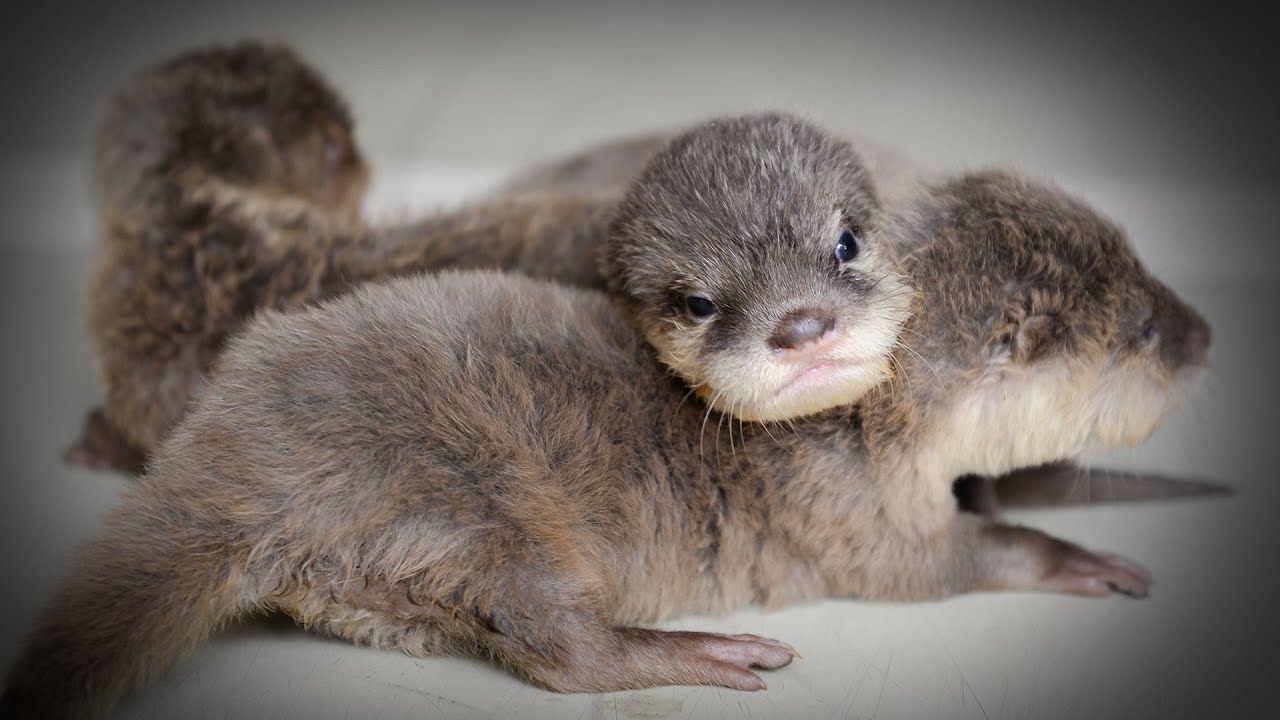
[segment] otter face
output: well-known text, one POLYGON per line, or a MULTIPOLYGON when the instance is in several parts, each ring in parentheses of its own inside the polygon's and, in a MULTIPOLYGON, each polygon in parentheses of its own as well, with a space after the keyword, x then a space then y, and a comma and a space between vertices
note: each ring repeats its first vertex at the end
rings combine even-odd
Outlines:
POLYGON ((356 213, 368 184, 368 169, 355 144, 351 124, 343 118, 334 116, 294 132, 284 129, 276 130, 275 144, 283 149, 278 152, 281 159, 281 186, 306 197, 316 203, 339 212, 356 213))
POLYGON ((1106 354, 1092 368, 1097 379, 1092 405, 1084 414, 1084 422, 1093 426, 1087 441, 1089 446, 1101 448, 1136 445, 1151 435, 1166 414, 1196 386, 1204 374, 1211 332, 1208 325, 1198 313, 1180 300, 1169 288, 1150 276, 1141 267, 1134 267, 1134 283, 1120 301, 1114 329, 1106 339, 1106 354))
POLYGON ((655 156, 626 193, 607 243, 607 275, 631 306, 640 327, 661 358, 714 408, 748 420, 782 420, 853 402, 886 377, 889 356, 908 311, 909 290, 885 259, 875 229, 877 204, 869 176, 851 147, 798 119, 777 115, 755 115, 707 123, 680 137, 655 156))
POLYGON ((1035 185, 1009 175, 995 173, 971 176, 950 187, 958 203, 938 235, 937 244, 907 262, 923 275, 908 274, 921 290, 920 303, 932 303, 935 320, 913 330, 948 337, 963 353, 931 353, 942 363, 972 368, 970 385, 959 392, 941 432, 950 455, 961 460, 961 472, 998 473, 1075 455, 1085 450, 1133 445, 1148 438, 1166 414, 1203 374, 1210 334, 1206 321, 1143 268, 1120 229, 1056 189, 1035 185))
POLYGON ((353 125, 346 103, 325 80, 287 48, 246 43, 233 47, 196 51, 172 60, 162 71, 180 75, 189 112, 180 131, 181 162, 199 167, 223 179, 265 191, 298 196, 338 212, 356 212, 366 189, 368 169, 354 142, 353 125))

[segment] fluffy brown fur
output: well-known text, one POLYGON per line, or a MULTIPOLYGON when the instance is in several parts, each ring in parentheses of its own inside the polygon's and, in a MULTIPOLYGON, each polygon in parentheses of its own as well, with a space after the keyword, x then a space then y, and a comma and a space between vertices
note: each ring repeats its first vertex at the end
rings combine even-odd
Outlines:
MULTIPOLYGON (((499 197, 404 225, 373 227, 317 209, 312 203, 260 193, 250 187, 233 191, 221 180, 185 186, 161 174, 151 180, 174 187, 172 202, 146 213, 151 222, 109 232, 94 291, 91 330, 102 370, 105 418, 90 416, 88 430, 114 429, 143 454, 153 450, 198 394, 227 337, 259 309, 294 310, 362 283, 445 267, 511 269, 580 286, 602 287, 625 266, 683 284, 683 295, 646 296, 632 305, 665 362, 718 408, 746 418, 783 419, 851 402, 885 377, 887 357, 906 312, 906 292, 872 245, 844 263, 832 257, 843 228, 855 233, 857 244, 873 229, 878 207, 871 181, 851 147, 790 116, 763 115, 709 122, 688 132, 655 158, 650 171, 629 189, 621 219, 614 224, 616 196, 499 197), (770 338, 819 315, 832 325, 823 337, 799 348, 770 346, 770 338), (691 292, 714 296, 722 311, 713 320, 692 322, 687 313, 673 311, 691 292), (604 276, 598 268, 598 254, 605 245, 619 249, 604 276), (760 278, 755 261, 770 253, 776 276, 760 278), (812 369, 821 376, 808 383, 787 384, 812 369)), ((88 431, 80 451, 110 465, 120 442, 88 431)), ((121 132, 106 132, 103 147, 115 145, 121 132)), ((177 163, 186 177, 200 161, 177 163)), ((218 125, 217 133, 234 134, 229 121, 218 125)))
POLYGON ((963 176, 934 188, 929 200, 876 234, 916 290, 915 313, 905 328, 913 348, 895 353, 896 377, 857 404, 778 426, 738 423, 690 402, 617 306, 603 295, 510 276, 452 273, 370 286, 302 313, 262 315, 230 343, 208 388, 58 592, 8 679, 4 709, 40 717, 97 715, 235 616, 273 607, 332 635, 414 654, 453 653, 489 656, 541 686, 566 692, 699 683, 758 690, 764 683, 751 669, 786 666, 795 653, 784 643, 753 637, 643 629, 638 625, 685 613, 718 613, 755 602, 771 607, 820 596, 915 600, 990 589, 1146 594, 1148 575, 1135 565, 1033 531, 958 512, 945 498, 956 474, 998 472, 1144 438, 1202 368, 1209 335, 1204 321, 1143 269, 1118 229, 1059 192, 1003 173, 963 176))
MULTIPOLYGON (((1123 472, 1101 468, 1086 468, 1067 462, 1020 469, 1011 476, 970 475, 959 479, 954 489, 963 509, 995 516, 1001 506, 1045 506, 1219 495, 1230 494, 1230 489, 1217 484, 1147 473, 1123 472)), ((652 133, 612 140, 518 174, 501 188, 511 194, 552 193, 590 188, 606 190, 623 187, 634 181, 648 164, 673 137, 671 133, 652 133)), ((875 184, 882 203, 892 211, 909 212, 930 193, 928 174, 898 151, 865 139, 851 140, 875 184)))
POLYGON ((89 415, 81 441, 67 453, 70 461, 133 470, 160 443, 200 389, 227 337, 258 309, 296 309, 364 282, 441 266, 518 266, 530 273, 590 284, 597 275, 592 254, 578 252, 582 235, 591 235, 590 247, 599 246, 612 203, 581 198, 549 198, 530 203, 504 198, 415 223, 370 228, 356 217, 368 173, 352 136, 352 122, 345 101, 317 74, 287 48, 249 43, 191 51, 140 73, 118 93, 102 128, 98 146, 97 179, 102 245, 91 288, 88 329, 104 395, 104 408, 89 415))
POLYGON ((656 154, 631 184, 620 203, 605 244, 604 276, 662 360, 715 409, 745 420, 786 420, 855 401, 887 376, 888 357, 906 317, 909 291, 874 236, 880 213, 871 178, 852 146, 797 118, 777 113, 716 119, 675 138, 656 154), (696 299, 711 311, 697 312, 696 299))
POLYGON ((244 312, 236 287, 247 282, 246 260, 261 243, 233 230, 253 223, 262 226, 259 236, 313 214, 318 220, 354 215, 361 199, 368 171, 353 141, 351 117, 344 100, 314 71, 286 47, 248 43, 190 51, 141 72, 117 93, 100 132, 96 162, 96 185, 102 245, 92 284, 88 326, 105 397, 105 413, 88 419, 84 441, 71 451, 72 458, 92 463, 102 439, 115 435, 146 451, 154 447, 201 380, 205 349, 186 340, 228 324, 227 318, 244 312))

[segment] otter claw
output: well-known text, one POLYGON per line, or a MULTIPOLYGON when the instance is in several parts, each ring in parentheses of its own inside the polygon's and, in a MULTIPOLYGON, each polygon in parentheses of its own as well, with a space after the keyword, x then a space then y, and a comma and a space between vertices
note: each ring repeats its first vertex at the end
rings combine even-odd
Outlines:
POLYGON ((1095 596, 1103 596, 1114 592, 1136 598, 1146 598, 1149 594, 1149 589, 1153 582, 1149 571, 1136 563, 1120 556, 1096 553, 1071 545, 1064 553, 1055 571, 1047 580, 1052 590, 1095 596))

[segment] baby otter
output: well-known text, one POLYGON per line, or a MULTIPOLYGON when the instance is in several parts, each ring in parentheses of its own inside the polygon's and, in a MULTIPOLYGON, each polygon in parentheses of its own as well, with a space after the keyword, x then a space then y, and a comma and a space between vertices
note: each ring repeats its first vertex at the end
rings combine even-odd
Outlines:
MULTIPOLYGON (((416 655, 450 653, 490 656, 539 685, 559 691, 600 691, 670 684, 710 684, 748 690, 765 687, 751 668, 779 668, 795 657, 790 645, 762 638, 646 629, 638 625, 686 613, 720 613, 754 602, 770 607, 820 597, 923 599, 973 591, 1028 590, 1143 596, 1150 579, 1136 564, 939 503, 957 474, 1002 472, 1144 438, 1202 371, 1210 332, 1202 319, 1143 269, 1119 229, 1060 192, 1006 173, 981 173, 954 178, 933 188, 928 201, 867 234, 915 287, 905 346, 894 352, 896 375, 857 403, 793 421, 790 426, 724 423, 711 410, 683 401, 687 392, 632 329, 631 318, 603 294, 488 273, 449 273, 373 285, 299 313, 264 313, 230 343, 210 384, 52 602, 7 681, 5 709, 65 716, 95 716, 237 615, 272 608, 331 634, 416 655)), ((689 285, 647 270, 621 278, 635 296, 688 296, 689 285)), ((610 261, 647 252, 658 240, 639 233, 631 246, 613 246, 610 261)), ((668 213, 659 205, 632 208, 625 222, 641 228, 668 213)), ((763 253, 765 277, 782 277, 791 259, 763 253)), ((728 311, 712 321, 738 322, 728 311)))
POLYGON ((853 402, 887 376, 888 358, 906 314, 909 292, 878 245, 865 241, 876 220, 876 201, 869 176, 851 146, 792 116, 765 114, 713 121, 672 141, 652 159, 629 188, 617 210, 606 245, 604 274, 662 360, 714 408, 745 420, 785 420, 853 402))
POLYGON ((103 371, 106 424, 118 427, 141 452, 152 451, 199 391, 227 336, 257 309, 292 310, 363 283, 443 267, 496 267, 585 286, 603 286, 622 270, 644 263, 644 272, 683 284, 682 296, 634 298, 633 307, 668 364, 715 407, 751 419, 782 419, 853 401, 885 376, 887 357, 906 312, 906 291, 862 235, 873 228, 877 205, 871 182, 852 148, 807 123, 782 115, 762 115, 708 122, 675 139, 630 189, 619 213, 615 196, 496 198, 403 225, 375 227, 250 194, 190 192, 155 225, 111 235, 96 287, 92 326, 103 371), (602 275, 597 254, 606 243, 635 248, 639 232, 648 248, 642 256, 623 251, 602 275), (633 206, 665 202, 670 211, 661 222, 633 223, 633 206), (758 277, 760 263, 766 262, 784 277, 758 277))
POLYGON ((220 213, 228 222, 253 223, 266 228, 296 223, 299 216, 355 216, 366 184, 367 168, 353 141, 352 122, 346 103, 324 79, 286 47, 247 43, 193 50, 142 71, 116 94, 100 133, 96 163, 96 188, 102 245, 92 283, 88 328, 105 395, 105 413, 90 415, 83 440, 69 452, 70 459, 87 463, 128 464, 141 458, 130 446, 151 449, 199 383, 204 364, 200 349, 180 341, 218 326, 226 315, 244 314, 243 299, 223 292, 230 281, 208 282, 244 274, 243 258, 255 251, 253 238, 221 233, 209 220, 220 213))

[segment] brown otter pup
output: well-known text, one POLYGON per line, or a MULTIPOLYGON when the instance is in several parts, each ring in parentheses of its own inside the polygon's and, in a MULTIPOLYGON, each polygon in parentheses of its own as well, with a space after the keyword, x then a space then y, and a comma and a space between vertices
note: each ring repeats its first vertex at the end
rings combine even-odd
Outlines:
MULTIPOLYGON (((650 299, 636 311, 667 328, 651 335, 667 363, 714 406, 750 419, 783 419, 850 402, 886 376, 888 354, 905 313, 906 294, 874 249, 863 247, 861 235, 872 228, 877 207, 874 191, 855 151, 810 125, 782 115, 709 123, 682 136, 654 159, 655 170, 637 183, 631 192, 673 203, 667 225, 633 230, 655 233, 664 257, 652 270, 680 277, 686 295, 650 299), (738 325, 704 323, 714 311, 711 282, 741 311, 738 325), (778 254, 773 266, 794 274, 790 279, 755 279, 757 255, 778 254), (771 231, 781 213, 793 214, 803 235, 779 244, 771 231), (838 261, 844 275, 835 281, 813 270, 838 261), (701 328, 720 326, 714 342, 701 338, 701 328)), ((201 182, 183 184, 162 173, 148 179, 168 189, 169 204, 146 212, 155 222, 109 231, 95 289, 91 328, 102 369, 106 417, 90 416, 81 453, 111 465, 119 442, 91 443, 115 427, 141 455, 154 449, 199 391, 227 336, 258 309, 293 310, 361 283, 444 267, 493 267, 590 286, 605 285, 596 260, 616 204, 615 196, 509 197, 480 202, 403 226, 372 227, 316 210, 312 205, 244 190, 232 192, 217 173, 239 166, 225 155, 201 156, 199 143, 171 163, 201 182)), ((104 132, 104 147, 118 146, 129 107, 124 101, 104 132)), ((212 137, 236 134, 231 121, 200 130, 212 137)), ((167 147, 181 147, 192 133, 184 132, 167 147)), ((144 75, 143 87, 165 84, 144 75)), ((186 74, 175 85, 186 89, 186 74)))
MULTIPOLYGON (((733 422, 684 399, 687 392, 632 329, 631 317, 605 296, 513 276, 454 272, 373 285, 301 313, 263 313, 230 343, 208 387, 56 595, 8 679, 3 704, 13 712, 93 717, 236 616, 271 608, 339 637, 414 654, 453 653, 491 657, 537 684, 558 691, 599 691, 669 684, 711 684, 750 690, 765 686, 751 669, 784 667, 796 653, 786 644, 757 637, 651 630, 639 625, 685 613, 721 613, 753 602, 772 607, 821 596, 919 600, 972 591, 1027 590, 1144 596, 1150 579, 1139 566, 1027 529, 956 511, 948 490, 957 474, 1001 472, 1144 439, 1202 371, 1210 332, 1202 319, 1143 269, 1118 228, 1057 191, 1006 173, 959 176, 932 189, 930 200, 866 238, 896 260, 915 293, 895 376, 855 404, 777 426, 733 422)), ((639 264, 619 277, 633 303, 689 289, 639 264)), ((639 228, 667 217, 668 207, 634 202, 618 221, 639 228)), ((610 263, 657 251, 661 243, 640 233, 632 246, 612 246, 610 263)), ((764 254, 761 278, 788 277, 782 256, 764 254)), ((739 323, 735 303, 723 302, 708 323, 739 323)), ((825 270, 834 282, 843 270, 829 257, 825 270)), ((778 217, 785 238, 802 229, 778 217)))
POLYGON ((242 313, 241 300, 205 278, 238 276, 256 238, 228 237, 208 225, 212 214, 222 213, 228 222, 260 222, 265 237, 272 226, 292 223, 302 214, 353 216, 362 198, 368 171, 353 139, 351 117, 345 102, 326 81, 286 47, 250 43, 193 50, 142 71, 116 94, 99 135, 95 171, 100 232, 103 240, 91 288, 89 332, 105 396, 105 411, 89 415, 82 440, 67 453, 70 460, 91 465, 127 466, 138 463, 160 438, 162 429, 200 382, 200 349, 181 344, 181 339, 205 332, 228 315, 242 313))

